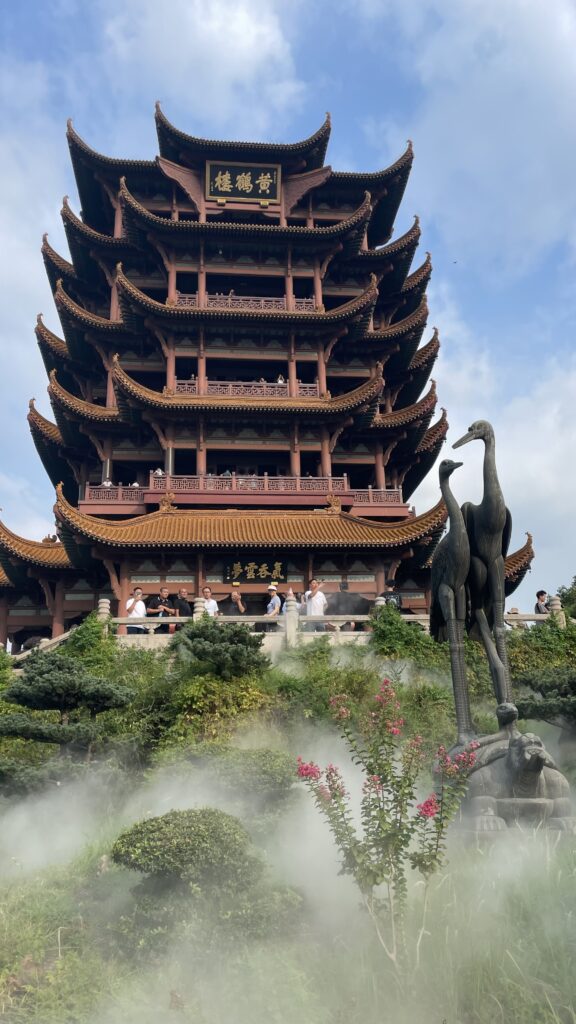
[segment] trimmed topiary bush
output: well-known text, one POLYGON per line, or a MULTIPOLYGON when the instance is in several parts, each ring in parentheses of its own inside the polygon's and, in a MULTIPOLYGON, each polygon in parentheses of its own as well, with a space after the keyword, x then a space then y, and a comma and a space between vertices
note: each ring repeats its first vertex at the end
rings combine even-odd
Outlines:
POLYGON ((170 652, 175 655, 175 672, 196 675, 212 675, 225 680, 263 671, 269 664, 268 658, 262 653, 261 648, 263 638, 262 634, 251 634, 249 628, 241 624, 218 623, 212 616, 204 615, 200 620, 188 622, 174 637, 169 647, 170 652))
POLYGON ((252 849, 250 837, 238 819, 215 808, 170 811, 161 817, 155 817, 139 823, 121 834, 112 847, 112 859, 118 864, 153 876, 187 882, 198 887, 203 892, 221 893, 225 889, 238 891, 254 885, 262 875, 264 866, 256 852, 252 849))

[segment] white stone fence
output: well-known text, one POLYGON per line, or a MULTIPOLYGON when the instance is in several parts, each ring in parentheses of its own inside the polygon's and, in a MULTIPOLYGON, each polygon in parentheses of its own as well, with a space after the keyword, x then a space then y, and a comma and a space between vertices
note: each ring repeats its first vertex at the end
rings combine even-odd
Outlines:
MULTIPOLYGON (((218 616, 216 620, 219 624, 240 623, 249 626, 254 632, 262 632, 264 637, 263 648, 271 652, 308 643, 322 635, 327 637, 331 645, 346 642, 366 644, 370 638, 372 616, 367 614, 329 614, 325 616, 301 615, 299 602, 293 597, 287 597, 283 611, 278 617, 246 614, 233 616, 218 616)), ((180 626, 189 621, 189 617, 136 618, 120 617, 110 617, 109 601, 103 600, 99 602, 98 615, 104 620, 110 620, 113 627, 124 627, 118 637, 120 644, 128 646, 164 647, 169 641, 170 636, 158 628, 172 625, 180 626), (126 635, 125 629, 129 626, 141 628, 141 633, 126 635)), ((530 624, 546 621, 550 616, 516 612, 505 614, 505 620, 510 629, 524 629, 530 624)), ((429 631, 429 615, 405 614, 402 621, 429 631)), ((550 599, 550 611, 557 616, 560 626, 565 626, 566 620, 559 597, 550 599)), ((195 598, 192 620, 199 620, 205 613, 204 598, 195 598)), ((387 602, 380 596, 374 603, 375 608, 382 606, 387 602)))

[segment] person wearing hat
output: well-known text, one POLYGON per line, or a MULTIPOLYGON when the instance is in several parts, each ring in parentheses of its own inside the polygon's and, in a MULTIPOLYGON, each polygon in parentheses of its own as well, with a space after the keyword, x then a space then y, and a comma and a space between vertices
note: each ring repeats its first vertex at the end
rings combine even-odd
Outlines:
MULTIPOLYGON (((279 615, 281 608, 281 602, 277 592, 277 584, 272 582, 267 588, 268 596, 268 602, 265 615, 268 618, 275 618, 279 615)), ((270 625, 268 629, 269 631, 272 627, 270 625)))

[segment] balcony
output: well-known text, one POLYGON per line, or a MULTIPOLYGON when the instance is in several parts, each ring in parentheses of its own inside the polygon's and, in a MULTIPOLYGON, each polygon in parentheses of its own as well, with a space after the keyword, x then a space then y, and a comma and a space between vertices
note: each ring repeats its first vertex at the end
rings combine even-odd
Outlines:
POLYGON ((191 294, 177 292, 175 302, 178 307, 198 309, 200 308, 257 312, 296 312, 313 313, 316 309, 315 298, 293 298, 289 304, 286 296, 278 297, 241 296, 232 293, 225 294, 221 293, 207 294, 202 304, 198 292, 191 294))
POLYGON ((202 389, 197 378, 189 380, 177 380, 174 390, 174 394, 203 395, 225 397, 287 398, 292 397, 318 398, 320 396, 318 383, 310 384, 304 384, 298 381, 296 395, 290 396, 288 383, 258 381, 248 382, 234 382, 206 381, 202 389))
POLYGON ((223 475, 157 475, 150 473, 148 485, 139 487, 87 485, 85 499, 79 503, 80 509, 91 514, 142 514, 148 506, 157 506, 165 494, 170 493, 178 506, 244 507, 248 506, 305 508, 325 506, 329 493, 340 499, 343 510, 357 514, 396 519, 410 515, 410 508, 403 502, 401 489, 351 488, 347 475, 330 477, 262 476, 237 474, 223 475))

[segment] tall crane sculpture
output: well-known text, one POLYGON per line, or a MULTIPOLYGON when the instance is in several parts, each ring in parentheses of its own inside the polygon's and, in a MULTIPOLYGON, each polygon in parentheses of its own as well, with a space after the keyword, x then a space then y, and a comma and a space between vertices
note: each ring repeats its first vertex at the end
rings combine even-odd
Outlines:
POLYGON ((464 636, 467 606, 465 585, 470 567, 470 547, 463 515, 449 484, 450 475, 463 463, 444 459, 439 466, 440 489, 448 510, 449 520, 449 531, 436 548, 431 567, 431 594, 430 633, 437 641, 448 639, 449 646, 459 745, 466 745, 474 735, 471 716, 464 655, 464 636))
POLYGON ((470 545, 470 567, 466 584, 468 596, 468 632, 477 629, 487 654, 496 698, 499 704, 511 701, 511 688, 505 637, 506 632, 504 620, 505 586, 504 562, 510 540, 512 524, 511 515, 506 506, 498 478, 495 459, 495 440, 493 428, 489 422, 480 420, 473 423, 466 434, 453 444, 453 448, 458 448, 474 440, 482 440, 484 444, 483 478, 484 486, 482 501, 477 506, 467 501, 461 509, 470 545))

